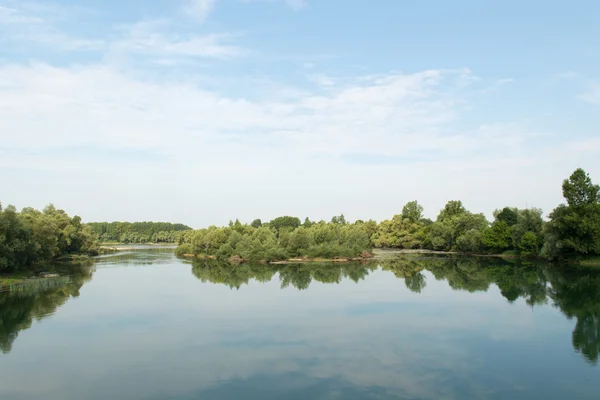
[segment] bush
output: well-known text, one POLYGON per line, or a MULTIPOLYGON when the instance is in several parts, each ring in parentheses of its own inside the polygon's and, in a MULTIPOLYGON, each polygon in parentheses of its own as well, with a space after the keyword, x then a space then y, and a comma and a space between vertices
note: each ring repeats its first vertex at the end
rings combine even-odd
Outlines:
POLYGON ((194 254, 193 246, 189 243, 185 243, 180 245, 176 248, 175 253, 176 256, 181 257, 187 254, 194 254))

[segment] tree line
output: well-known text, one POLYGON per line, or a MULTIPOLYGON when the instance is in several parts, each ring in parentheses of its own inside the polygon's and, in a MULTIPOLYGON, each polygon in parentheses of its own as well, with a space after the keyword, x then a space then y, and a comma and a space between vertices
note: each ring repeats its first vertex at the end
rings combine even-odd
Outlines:
POLYGON ((211 256, 221 259, 229 259, 234 256, 246 261, 273 261, 284 260, 295 257, 321 257, 325 258, 346 257, 350 258, 358 257, 370 247, 369 233, 365 224, 347 224, 345 220, 328 222, 314 222, 306 221, 303 225, 297 217, 283 216, 264 224, 256 219, 251 225, 243 224, 238 220, 232 222, 226 227, 212 227, 184 233, 183 242, 176 250, 177 255, 191 254, 205 256, 211 256))
POLYGON ((113 242, 128 244, 131 243, 179 243, 182 237, 182 232, 193 229, 188 226, 179 223, 159 222, 93 222, 87 224, 97 236, 99 241, 104 243, 113 242))
POLYGON ((562 191, 567 204, 561 204, 550 213, 548 221, 544 220, 542 210, 537 208, 520 209, 513 207, 505 207, 494 211, 494 221, 489 222, 482 213, 474 213, 466 209, 461 201, 455 200, 448 202, 434 221, 423 217, 423 207, 416 201, 411 201, 404 206, 401 213, 379 223, 373 220, 348 223, 343 215, 334 217, 328 222, 322 221, 314 222, 306 218, 303 223, 298 217, 282 216, 263 224, 259 218, 248 224, 242 224, 238 219, 225 227, 212 226, 205 229, 185 232, 181 239, 182 243, 177 250, 178 255, 189 254, 227 259, 233 256, 243 260, 257 261, 261 260, 270 261, 283 260, 296 257, 359 257, 374 248, 420 249, 480 254, 499 254, 506 253, 529 257, 543 257, 551 260, 587 256, 600 256, 600 186, 593 184, 588 174, 582 169, 578 169, 568 179, 563 180, 562 191))
POLYGON ((41 211, 31 208, 25 208, 19 213, 13 205, 3 208, 0 202, 0 273, 8 273, 26 269, 33 266, 44 265, 62 258, 78 254, 87 255, 97 255, 99 248, 96 237, 91 228, 82 223, 79 216, 70 217, 66 212, 49 205, 41 211))

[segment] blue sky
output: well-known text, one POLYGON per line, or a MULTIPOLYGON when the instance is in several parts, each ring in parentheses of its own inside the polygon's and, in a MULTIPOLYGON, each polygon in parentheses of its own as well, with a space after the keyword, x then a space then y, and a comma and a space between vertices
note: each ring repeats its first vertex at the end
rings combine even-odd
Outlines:
POLYGON ((488 214, 502 205, 541 207, 547 213, 561 201, 560 182, 579 166, 600 182, 600 23, 600 3, 593 1, 452 1, 222 0, 37 1, 0 0, 0 200, 5 204, 41 207, 50 202, 88 220, 174 220, 197 226, 226 223, 231 217, 246 220, 289 214, 319 219, 343 212, 349 219, 390 218, 408 201, 418 199, 433 218, 448 199, 461 199, 469 209, 488 214))

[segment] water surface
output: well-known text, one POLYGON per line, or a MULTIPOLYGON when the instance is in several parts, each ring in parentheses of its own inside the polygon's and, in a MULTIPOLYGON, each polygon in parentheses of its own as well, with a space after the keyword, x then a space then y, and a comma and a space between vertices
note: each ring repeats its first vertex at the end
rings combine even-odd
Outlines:
POLYGON ((253 265, 232 266, 211 262, 183 262, 174 257, 171 249, 149 247, 125 251, 98 259, 94 265, 72 271, 70 284, 36 293, 0 294, 0 399, 15 399, 443 399, 597 399, 600 393, 600 371, 597 366, 600 343, 600 275, 594 271, 532 265, 518 265, 498 260, 462 258, 405 258, 370 264, 312 264, 279 266, 253 265))

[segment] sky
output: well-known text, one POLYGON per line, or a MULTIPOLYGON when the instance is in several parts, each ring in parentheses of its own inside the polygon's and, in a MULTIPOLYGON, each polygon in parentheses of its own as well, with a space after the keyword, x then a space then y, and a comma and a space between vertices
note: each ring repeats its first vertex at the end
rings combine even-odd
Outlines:
POLYGON ((494 209, 506 206, 543 208, 545 216, 562 201, 561 182, 580 166, 600 183, 600 2, 591 0, 482 2, 478 0, 369 1, 349 0, 58 0, 52 1, 0 0, 0 201, 5 205, 41 208, 50 203, 88 221, 173 221, 199 228, 237 218, 246 222, 286 215, 324 219, 343 213, 348 220, 392 218, 409 201, 418 200, 433 219, 448 200, 462 200, 467 209, 491 216, 494 209))

